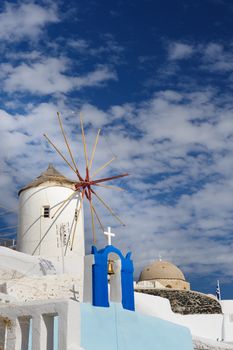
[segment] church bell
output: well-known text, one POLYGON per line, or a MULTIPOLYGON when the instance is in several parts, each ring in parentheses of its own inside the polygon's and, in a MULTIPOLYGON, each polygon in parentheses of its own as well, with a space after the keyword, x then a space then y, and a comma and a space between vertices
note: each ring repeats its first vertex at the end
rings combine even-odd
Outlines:
POLYGON ((115 274, 113 266, 114 262, 115 261, 109 260, 108 261, 108 275, 111 275, 115 274))

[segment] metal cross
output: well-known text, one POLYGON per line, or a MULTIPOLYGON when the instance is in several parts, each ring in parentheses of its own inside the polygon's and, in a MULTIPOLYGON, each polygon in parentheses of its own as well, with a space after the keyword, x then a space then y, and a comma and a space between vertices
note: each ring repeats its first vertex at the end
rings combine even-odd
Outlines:
POLYGON ((107 236, 108 240, 108 245, 111 245, 111 238, 116 236, 115 235, 115 234, 111 232, 111 227, 108 227, 108 231, 106 232, 105 230, 104 234, 107 236))

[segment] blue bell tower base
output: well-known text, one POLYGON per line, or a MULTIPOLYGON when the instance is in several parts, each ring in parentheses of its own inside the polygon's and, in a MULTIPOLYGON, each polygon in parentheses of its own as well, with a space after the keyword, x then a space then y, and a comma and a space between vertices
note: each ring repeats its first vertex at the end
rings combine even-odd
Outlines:
POLYGON ((92 253, 94 257, 94 264, 92 268, 92 278, 93 300, 93 305, 96 306, 109 307, 108 288, 108 258, 110 254, 114 254, 120 258, 121 264, 121 288, 122 294, 121 301, 124 308, 132 311, 135 309, 134 302, 133 274, 134 270, 130 252, 124 257, 120 250, 110 244, 104 248, 98 251, 94 245, 92 248, 92 253))
POLYGON ((155 317, 146 316, 136 312, 125 310, 120 303, 111 303, 109 308, 95 307, 88 303, 80 303, 81 313, 81 347, 85 350, 166 350, 193 350, 192 340, 190 332, 187 328, 172 323, 155 317))

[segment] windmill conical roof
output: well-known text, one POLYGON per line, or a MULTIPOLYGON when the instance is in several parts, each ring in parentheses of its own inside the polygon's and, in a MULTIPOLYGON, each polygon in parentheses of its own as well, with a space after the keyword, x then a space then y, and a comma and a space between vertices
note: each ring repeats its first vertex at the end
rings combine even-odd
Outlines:
POLYGON ((43 172, 34 180, 21 189, 20 190, 18 194, 19 194, 23 191, 30 188, 37 187, 42 184, 46 182, 57 183, 55 184, 66 185, 72 185, 76 182, 74 181, 69 179, 62 174, 56 169, 54 168, 52 164, 49 164, 48 169, 43 172))

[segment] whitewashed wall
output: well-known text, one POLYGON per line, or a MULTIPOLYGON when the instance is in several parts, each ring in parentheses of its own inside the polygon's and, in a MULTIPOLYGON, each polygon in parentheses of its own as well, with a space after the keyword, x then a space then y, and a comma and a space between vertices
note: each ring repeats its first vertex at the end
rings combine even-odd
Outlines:
POLYGON ((82 301, 83 297, 83 281, 81 281, 75 276, 66 274, 62 275, 54 275, 39 277, 22 278, 18 279, 12 279, 1 284, 0 285, 1 291, 5 293, 6 297, 11 298, 20 302, 25 302, 37 300, 44 300, 66 298, 70 298, 74 300, 82 301))
POLYGON ((55 262, 59 263, 63 272, 82 275, 84 270, 83 263, 83 258, 85 254, 84 249, 84 226, 83 211, 82 208, 77 223, 75 221, 75 210, 79 209, 80 201, 80 196, 79 192, 75 192, 71 187, 59 185, 55 183, 45 183, 37 187, 27 189, 20 193, 19 202, 19 228, 17 238, 17 250, 24 253, 32 255, 39 255, 55 262), (76 195, 53 217, 60 204, 70 196, 76 193, 76 195), (49 218, 43 218, 43 206, 50 206, 51 210, 51 214, 49 218), (75 228, 75 237, 72 251, 71 249, 73 231, 75 228))
POLYGON ((221 300, 220 303, 224 314, 223 325, 223 339, 228 342, 232 342, 233 334, 232 327, 233 329, 233 300, 221 300))
MULTIPOLYGON (((183 325, 189 328, 192 334, 196 336, 215 340, 222 340, 223 332, 222 334, 223 320, 223 315, 219 314, 203 314, 199 315, 195 314, 196 315, 177 315, 176 318, 176 323, 183 325)), ((233 332, 233 327, 232 330, 233 332)))
POLYGON ((233 300, 224 300, 220 301, 220 302, 222 309, 223 313, 226 314, 233 314, 233 300))
MULTIPOLYGON (((136 311, 140 312, 147 315, 160 317, 165 320, 169 321, 188 327, 193 335, 199 337, 208 338, 214 340, 218 340, 233 341, 233 322, 231 323, 227 322, 226 315, 218 314, 185 315, 181 315, 173 312, 171 309, 170 303, 168 299, 163 298, 156 296, 148 295, 140 293, 135 293, 135 299, 136 311)), ((233 314, 233 301, 225 304, 224 308, 224 312, 232 310, 233 314)))

